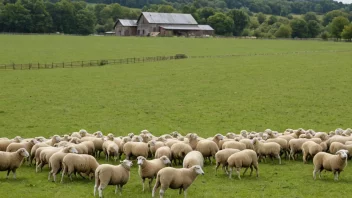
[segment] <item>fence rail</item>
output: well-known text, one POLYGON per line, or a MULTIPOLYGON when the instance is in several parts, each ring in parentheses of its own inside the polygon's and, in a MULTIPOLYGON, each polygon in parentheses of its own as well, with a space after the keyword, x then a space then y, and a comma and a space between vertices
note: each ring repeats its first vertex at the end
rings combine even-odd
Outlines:
POLYGON ((93 60, 83 61, 60 62, 42 63, 24 63, 20 64, 14 63, 4 64, 0 64, 0 69, 22 70, 41 69, 65 68, 67 68, 88 67, 95 66, 114 65, 123 64, 129 64, 149 62, 153 62, 171 60, 183 59, 187 58, 187 56, 183 54, 178 54, 174 56, 164 56, 146 57, 136 58, 110 59, 93 60))

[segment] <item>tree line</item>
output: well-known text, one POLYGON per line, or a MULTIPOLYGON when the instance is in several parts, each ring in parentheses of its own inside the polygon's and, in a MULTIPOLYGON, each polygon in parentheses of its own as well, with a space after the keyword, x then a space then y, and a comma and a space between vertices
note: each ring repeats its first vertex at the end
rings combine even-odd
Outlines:
MULTIPOLYGON (((232 36, 251 36, 269 38, 313 38, 320 37, 324 39, 331 37, 339 39, 341 38, 352 39, 352 12, 346 9, 332 10, 321 16, 314 12, 308 12, 302 15, 287 14, 287 16, 268 15, 262 12, 254 13, 245 7, 238 9, 219 9, 215 7, 200 7, 185 5, 178 9, 168 4, 151 4, 145 5, 142 9, 130 8, 121 5, 117 3, 107 4, 89 4, 83 1, 78 1, 62 0, 55 2, 44 0, 0 0, 0 32, 43 33, 50 33, 57 32, 69 34, 79 34, 86 35, 96 33, 102 33, 113 30, 116 19, 137 19, 142 11, 174 13, 189 13, 197 20, 199 24, 208 24, 213 27, 217 35, 232 36)), ((200 1, 195 0, 193 4, 200 1)), ((123 4, 127 2, 119 2, 123 4)))

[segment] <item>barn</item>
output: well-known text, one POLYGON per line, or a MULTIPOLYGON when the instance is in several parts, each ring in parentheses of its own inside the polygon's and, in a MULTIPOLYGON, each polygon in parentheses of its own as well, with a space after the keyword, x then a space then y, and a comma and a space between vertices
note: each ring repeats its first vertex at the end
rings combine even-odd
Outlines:
POLYGON ((162 36, 195 36, 214 35, 214 29, 208 25, 199 25, 196 21, 191 14, 169 13, 142 12, 138 19, 139 20, 133 20, 119 19, 115 25, 115 29, 116 35, 121 36, 127 36, 127 34, 124 34, 124 28, 129 27, 129 31, 130 35, 144 36, 148 36, 154 33, 158 32, 162 36), (136 28, 134 32, 132 33, 131 28, 136 28))
POLYGON ((137 20, 122 19, 118 19, 115 24, 114 26, 115 32, 117 36, 135 36, 137 31, 137 20))

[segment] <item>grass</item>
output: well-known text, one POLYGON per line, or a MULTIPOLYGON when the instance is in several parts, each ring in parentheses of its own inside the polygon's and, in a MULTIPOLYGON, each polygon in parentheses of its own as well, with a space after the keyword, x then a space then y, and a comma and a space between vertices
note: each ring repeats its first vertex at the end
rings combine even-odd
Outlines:
MULTIPOLYGON (((350 43, 303 41, 213 39, 151 38, 82 37, 44 36, 0 36, 0 61, 11 62, 82 60, 122 57, 164 55, 183 53, 190 55, 270 53, 309 51, 322 51, 313 53, 260 56, 244 56, 221 58, 192 59, 140 64, 69 69, 36 70, 32 71, 0 71, 0 136, 12 138, 16 135, 28 137, 64 134, 84 128, 90 131, 100 130, 106 133, 112 132, 116 135, 125 135, 130 132, 137 133, 143 129, 148 129, 157 136, 176 130, 182 133, 195 132, 204 137, 212 136, 217 133, 238 132, 242 129, 261 131, 267 128, 282 131, 287 128, 312 128, 318 131, 329 131, 339 127, 344 128, 350 127, 351 113, 351 52, 330 52, 326 50, 350 50, 350 43)), ((323 179, 312 182, 312 163, 305 165, 300 161, 283 161, 283 166, 270 163, 260 163, 260 178, 246 176, 240 181, 236 179, 230 180, 220 171, 218 176, 214 176, 214 166, 206 165, 204 176, 199 176, 188 192, 189 197, 319 197, 340 196, 341 189, 347 189, 352 178, 352 173, 348 166, 342 174, 339 182, 334 182, 332 173, 323 173, 323 179)), ((69 182, 66 177, 65 184, 47 182, 47 168, 41 173, 36 174, 34 168, 23 165, 18 171, 18 180, 5 179, 5 172, 0 173, 0 188, 2 193, 6 192, 5 197, 92 197, 94 182, 80 179, 69 182)), ((136 167, 131 170, 131 180, 124 188, 123 197, 152 197, 150 192, 142 193, 136 167)), ((105 197, 113 197, 114 188, 110 186, 104 191, 105 197)), ((175 190, 166 190, 166 197, 180 197, 175 190)))

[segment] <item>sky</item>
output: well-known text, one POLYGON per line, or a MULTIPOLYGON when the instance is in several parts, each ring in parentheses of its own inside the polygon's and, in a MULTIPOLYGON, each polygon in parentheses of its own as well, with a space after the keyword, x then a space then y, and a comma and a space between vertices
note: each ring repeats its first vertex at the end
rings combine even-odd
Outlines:
POLYGON ((342 2, 346 4, 351 4, 352 2, 352 0, 336 0, 334 1, 342 2))

